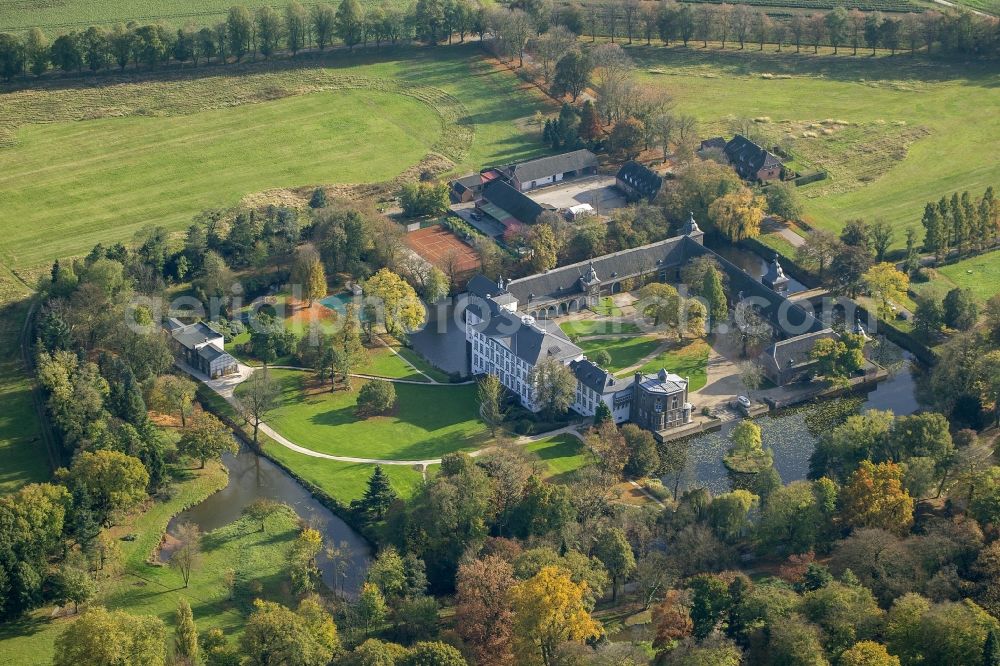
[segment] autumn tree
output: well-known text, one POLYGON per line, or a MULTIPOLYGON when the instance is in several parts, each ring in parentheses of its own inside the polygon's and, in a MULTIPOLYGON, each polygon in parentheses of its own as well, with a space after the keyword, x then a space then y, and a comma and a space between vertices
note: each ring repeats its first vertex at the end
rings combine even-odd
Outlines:
POLYGON ((669 590, 661 603, 654 607, 652 615, 652 623, 655 629, 655 637, 653 641, 653 647, 660 653, 668 652, 674 648, 678 642, 691 635, 693 631, 693 625, 688 608, 681 591, 677 590, 669 590))
POLYGON ((596 539, 594 546, 593 553, 605 566, 612 580, 612 603, 616 602, 619 584, 635 571, 636 563, 632 548, 624 532, 619 527, 611 527, 601 530, 596 539))
POLYGON ((480 559, 472 560, 459 566, 456 580, 457 596, 456 616, 458 633, 470 648, 477 663, 490 663, 499 666, 510 666, 515 663, 512 651, 514 616, 511 592, 516 583, 510 563, 496 555, 488 555, 480 559))
POLYGON ((845 381, 864 365, 863 351, 864 347, 864 338, 860 335, 845 333, 839 339, 833 338, 826 338, 817 341, 810 352, 810 357, 817 362, 817 369, 820 375, 836 381, 845 381))
POLYGON ((254 609, 247 620, 240 642, 241 653, 245 655, 242 663, 248 666, 272 666, 276 664, 295 664, 301 666, 326 666, 341 646, 336 626, 329 615, 314 597, 305 597, 295 612, 277 603, 257 599, 254 603, 254 609))
POLYGON ((180 573, 185 588, 187 588, 192 572, 200 564, 202 552, 202 535, 197 525, 189 522, 184 522, 177 526, 174 536, 177 545, 172 549, 170 557, 170 566, 180 573))
POLYGON ((587 588, 586 583, 573 583, 569 571, 553 566, 546 566, 532 577, 515 585, 511 590, 512 603, 515 614, 513 628, 514 647, 519 663, 529 664, 541 662, 545 666, 553 666, 557 647, 566 641, 579 642, 598 637, 602 631, 600 623, 593 619, 584 606, 584 598, 587 588))
POLYGON ((760 225, 764 215, 764 199, 754 195, 752 191, 745 187, 718 198, 708 207, 708 217, 720 233, 730 241, 735 242, 749 238, 756 238, 760 232, 760 225))
POLYGON ((197 385, 192 381, 186 378, 171 374, 167 374, 156 377, 147 397, 148 406, 152 409, 162 413, 176 412, 180 418, 182 427, 186 427, 186 417, 189 412, 197 390, 197 385))
POLYGON ((837 254, 841 245, 840 240, 832 233, 817 229, 810 233, 796 251, 796 260, 807 268, 816 272, 818 277, 823 280, 827 269, 833 259, 837 254))
POLYGON ((423 306, 413 288, 403 278, 384 267, 366 281, 364 288, 366 295, 375 299, 387 331, 392 334, 401 334, 414 330, 423 322, 425 314, 423 306))
POLYGON ((154 616, 129 614, 123 611, 109 611, 102 607, 95 607, 87 610, 76 620, 68 624, 55 639, 55 648, 52 662, 53 666, 106 666, 110 664, 121 664, 125 666, 163 666, 166 662, 166 630, 163 621, 154 616))
POLYGON ((629 456, 628 445, 625 438, 613 420, 609 420, 598 425, 589 432, 586 437, 587 446, 600 458, 602 470, 616 480, 620 479, 623 471, 628 462, 629 456))
POLYGON ((864 273, 863 281, 869 292, 878 304, 879 315, 884 319, 890 319, 892 315, 891 303, 900 302, 906 294, 909 287, 909 276, 897 269, 893 263, 883 262, 874 265, 864 273))
POLYGON ((884 645, 870 640, 865 640, 856 643, 841 654, 838 664, 842 666, 900 666, 900 658, 889 653, 884 645))
POLYGON ((276 407, 277 403, 279 388, 272 380, 266 368, 262 370, 253 372, 248 380, 241 385, 237 394, 238 408, 243 418, 252 428, 252 442, 254 450, 259 452, 261 448, 259 441, 259 430, 267 415, 276 407))
POLYGON ((190 426, 185 429, 177 444, 178 453, 200 461, 200 467, 204 468, 208 459, 219 460, 224 452, 235 453, 239 450, 231 430, 215 416, 206 412, 199 412, 192 420, 190 426))
POLYGON ((99 520, 107 523, 113 514, 130 510, 147 497, 147 489, 149 482, 149 474, 140 459, 117 451, 100 450, 95 452, 83 451, 76 456, 69 470, 68 478, 70 485, 85 488, 92 502, 92 507, 99 520))
POLYGON ((846 523, 853 528, 878 528, 897 534, 906 534, 913 522, 914 501, 903 485, 903 469, 893 462, 873 463, 864 459, 841 491, 841 515, 846 523))
POLYGON ((505 390, 498 377, 491 374, 482 378, 478 383, 479 412, 481 418, 490 430, 492 436, 496 437, 506 416, 506 411, 503 404, 505 394, 505 390))
POLYGON ((534 394, 532 401, 543 409, 549 418, 557 417, 565 414, 575 399, 576 379, 568 367, 554 359, 545 359, 532 369, 529 380, 534 389, 534 394))

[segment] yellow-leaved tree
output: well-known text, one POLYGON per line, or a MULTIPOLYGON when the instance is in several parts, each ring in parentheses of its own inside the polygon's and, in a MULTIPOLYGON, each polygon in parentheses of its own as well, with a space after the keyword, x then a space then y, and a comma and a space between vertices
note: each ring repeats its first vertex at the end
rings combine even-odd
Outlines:
POLYGON ((574 583, 567 570, 554 566, 545 566, 534 576, 515 585, 510 592, 515 615, 513 632, 518 664, 540 664, 551 666, 556 648, 561 644, 568 641, 580 642, 599 636, 603 630, 600 623, 592 618, 585 605, 586 582, 574 583))
POLYGON ((909 284, 909 277, 895 267, 892 263, 884 262, 874 265, 863 274, 863 282, 877 304, 879 316, 886 320, 892 316, 891 303, 901 301, 908 290, 909 284))
POLYGON ((387 331, 394 334, 403 333, 416 329, 424 320, 425 310, 414 289, 402 277, 384 267, 367 280, 364 289, 367 296, 378 301, 376 308, 381 309, 387 331))
POLYGON ((735 191, 720 197, 710 204, 708 208, 709 219, 724 236, 731 241, 736 242, 744 239, 757 237, 760 232, 760 225, 764 215, 764 198, 754 195, 752 191, 744 186, 735 191))

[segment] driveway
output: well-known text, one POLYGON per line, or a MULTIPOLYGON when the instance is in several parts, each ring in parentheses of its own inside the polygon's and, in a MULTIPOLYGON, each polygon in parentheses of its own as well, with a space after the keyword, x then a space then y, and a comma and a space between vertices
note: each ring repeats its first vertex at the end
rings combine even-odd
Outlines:
POLYGON ((621 193, 614 187, 616 179, 612 176, 592 176, 573 180, 525 193, 532 199, 537 202, 551 205, 558 209, 566 209, 579 204, 589 204, 602 214, 608 211, 626 206, 626 202, 621 193))

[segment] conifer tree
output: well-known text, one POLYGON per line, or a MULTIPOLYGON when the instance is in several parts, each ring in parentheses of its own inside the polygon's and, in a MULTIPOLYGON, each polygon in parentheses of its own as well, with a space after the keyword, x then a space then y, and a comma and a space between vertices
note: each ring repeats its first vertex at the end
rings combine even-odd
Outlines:
POLYGON ((174 653, 178 663, 191 664, 198 664, 198 635, 190 605, 186 599, 179 598, 176 613, 176 624, 174 644, 174 653))
POLYGON ((363 511, 377 520, 381 520, 390 506, 397 498, 396 492, 392 489, 389 479, 380 465, 376 465, 374 471, 368 481, 367 487, 359 505, 363 511))

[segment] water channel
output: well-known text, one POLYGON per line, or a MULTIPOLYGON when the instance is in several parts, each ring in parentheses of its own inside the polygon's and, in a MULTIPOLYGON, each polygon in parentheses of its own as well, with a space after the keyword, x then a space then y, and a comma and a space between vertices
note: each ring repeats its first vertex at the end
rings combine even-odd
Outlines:
POLYGON ((335 562, 323 551, 317 561, 326 585, 332 589, 343 589, 350 594, 360 588, 371 556, 371 550, 367 541, 316 499, 297 481, 282 469, 266 458, 256 455, 242 446, 236 455, 224 454, 223 461, 229 472, 229 481, 225 488, 170 520, 167 531, 173 535, 178 524, 185 521, 193 523, 206 533, 239 519, 244 508, 256 499, 269 499, 289 505, 301 519, 322 534, 325 546, 341 548, 349 553, 350 565, 341 570, 342 578, 338 579, 335 562))

